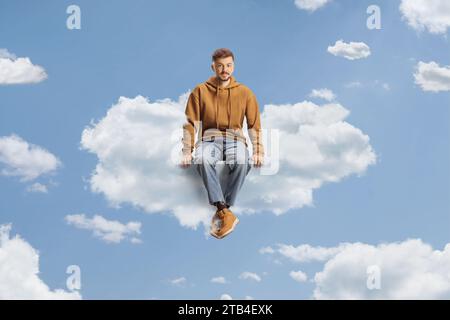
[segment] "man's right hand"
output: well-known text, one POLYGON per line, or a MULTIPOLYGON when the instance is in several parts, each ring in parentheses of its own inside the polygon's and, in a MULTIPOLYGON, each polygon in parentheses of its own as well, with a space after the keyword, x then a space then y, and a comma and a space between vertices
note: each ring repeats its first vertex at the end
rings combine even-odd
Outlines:
POLYGON ((192 154, 184 154, 182 157, 180 165, 181 168, 187 168, 191 165, 192 161, 192 154))

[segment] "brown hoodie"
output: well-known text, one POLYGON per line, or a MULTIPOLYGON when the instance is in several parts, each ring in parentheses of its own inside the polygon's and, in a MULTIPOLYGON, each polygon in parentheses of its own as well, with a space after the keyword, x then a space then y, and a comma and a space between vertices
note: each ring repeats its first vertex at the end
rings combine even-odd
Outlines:
POLYGON ((242 130, 244 117, 246 117, 248 131, 253 148, 253 153, 263 156, 264 152, 262 141, 259 106, 256 98, 252 91, 246 86, 238 82, 231 76, 229 85, 223 88, 219 85, 216 77, 212 76, 207 81, 196 86, 189 96, 185 112, 187 121, 183 126, 183 154, 193 153, 195 130, 198 134, 197 142, 194 147, 197 147, 200 141, 209 139, 213 136, 226 136, 240 140, 247 146, 247 142, 242 130))

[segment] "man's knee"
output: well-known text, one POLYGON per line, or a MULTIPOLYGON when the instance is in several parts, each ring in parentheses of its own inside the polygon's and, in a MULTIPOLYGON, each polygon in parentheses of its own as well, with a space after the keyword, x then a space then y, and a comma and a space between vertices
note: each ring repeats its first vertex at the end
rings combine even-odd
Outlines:
POLYGON ((227 164, 228 166, 230 171, 240 172, 244 172, 248 173, 249 171, 249 164, 245 163, 229 163, 227 164))

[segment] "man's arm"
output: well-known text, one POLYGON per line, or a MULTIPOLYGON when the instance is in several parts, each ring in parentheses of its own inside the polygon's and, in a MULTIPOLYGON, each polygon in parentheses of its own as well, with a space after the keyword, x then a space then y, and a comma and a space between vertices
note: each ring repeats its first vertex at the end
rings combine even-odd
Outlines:
POLYGON ((252 145, 253 149, 253 155, 257 155, 263 158, 264 154, 264 148, 262 142, 262 134, 260 118, 259 106, 255 95, 251 91, 247 99, 246 112, 246 116, 248 131, 252 145))
POLYGON ((183 126, 183 139, 182 137, 183 146, 182 151, 184 155, 192 154, 194 147, 195 141, 195 124, 200 122, 200 106, 199 102, 198 91, 196 87, 191 93, 188 99, 187 105, 185 110, 186 120, 183 126))

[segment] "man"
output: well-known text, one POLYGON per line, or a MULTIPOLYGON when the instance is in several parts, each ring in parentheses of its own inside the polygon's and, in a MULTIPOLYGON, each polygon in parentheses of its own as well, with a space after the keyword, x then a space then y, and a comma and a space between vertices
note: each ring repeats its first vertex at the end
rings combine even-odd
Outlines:
POLYGON ((211 227, 211 235, 220 239, 232 232, 239 220, 229 209, 235 202, 237 194, 251 168, 247 146, 247 142, 242 130, 244 117, 246 118, 248 130, 253 149, 252 162, 255 167, 263 166, 264 149, 262 143, 262 138, 259 107, 255 95, 247 86, 237 82, 232 75, 234 71, 234 55, 229 49, 221 48, 213 52, 211 69, 216 73, 205 82, 196 86, 189 97, 185 112, 187 121, 183 126, 183 157, 180 164, 183 169, 189 167, 193 159, 192 153, 194 149, 194 135, 196 130, 198 134, 194 159, 195 166, 202 179, 208 194, 209 203, 217 207, 217 211, 213 217, 211 227), (222 190, 216 168, 216 162, 224 160, 229 169, 225 190, 222 190))

